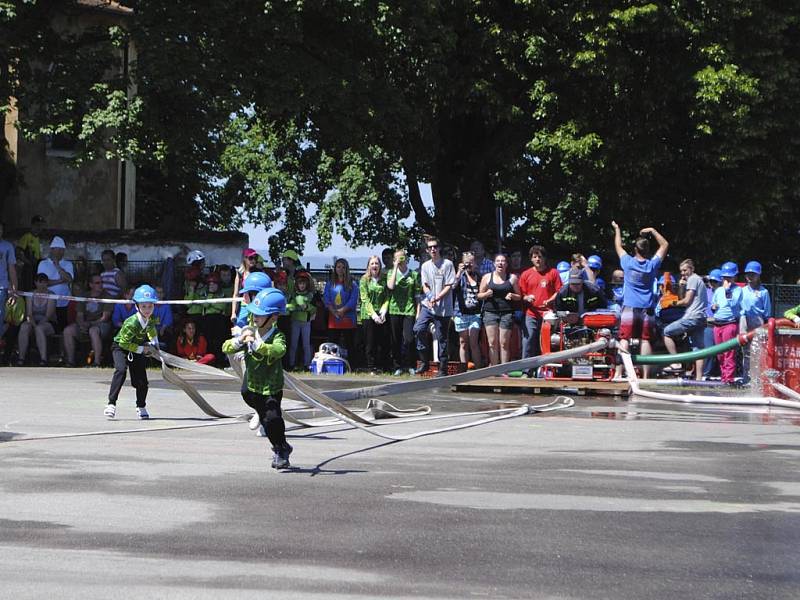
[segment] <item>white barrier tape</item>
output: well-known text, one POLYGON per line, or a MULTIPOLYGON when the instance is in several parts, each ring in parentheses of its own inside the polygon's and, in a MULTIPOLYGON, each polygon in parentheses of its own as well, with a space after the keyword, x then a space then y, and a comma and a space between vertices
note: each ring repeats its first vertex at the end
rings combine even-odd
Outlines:
MULTIPOLYGON (((64 300, 82 302, 92 302, 106 304, 133 304, 132 300, 128 299, 93 298, 68 295, 52 294, 43 294, 35 292, 21 292, 17 291, 12 295, 27 297, 33 297, 58 300, 64 300)), ((159 304, 180 305, 232 303, 234 299, 227 297, 222 298, 186 300, 161 300, 152 303, 159 304)), ((234 301, 241 302, 240 298, 234 301)))

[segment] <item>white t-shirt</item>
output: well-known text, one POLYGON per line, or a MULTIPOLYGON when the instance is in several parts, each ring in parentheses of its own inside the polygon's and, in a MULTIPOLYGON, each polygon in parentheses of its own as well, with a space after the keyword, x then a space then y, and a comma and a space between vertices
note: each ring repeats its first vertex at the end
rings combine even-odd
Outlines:
MULTIPOLYGON (((421 283, 426 284, 434 296, 440 294, 444 287, 448 285, 452 287, 455 282, 455 271, 453 263, 447 259, 442 259, 441 263, 437 267, 431 259, 423 263, 420 270, 421 279, 421 283)), ((433 313, 437 316, 452 316, 453 312, 453 295, 451 290, 441 301, 434 306, 433 313)))
MULTIPOLYGON (((54 280, 61 279, 61 275, 51 259, 49 258, 40 261, 37 272, 46 274, 49 279, 54 280)), ((69 283, 61 283, 49 287, 49 293, 67 296, 72 294, 69 283)), ((62 259, 59 263, 62 269, 69 273, 74 279, 74 268, 72 262, 68 260, 62 259)), ((56 301, 56 306, 60 308, 66 307, 70 302, 65 299, 60 299, 56 301)))

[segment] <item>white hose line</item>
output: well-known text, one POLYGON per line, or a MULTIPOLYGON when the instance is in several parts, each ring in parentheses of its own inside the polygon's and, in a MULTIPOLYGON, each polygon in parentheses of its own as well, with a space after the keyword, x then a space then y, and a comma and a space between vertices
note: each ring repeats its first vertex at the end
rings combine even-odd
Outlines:
POLYGON ((800 401, 800 394, 792 389, 782 384, 778 383, 771 383, 772 387, 784 395, 790 398, 800 401))
MULTIPOLYGON (((415 417, 401 417, 383 420, 373 424, 382 426, 432 420, 452 419, 451 418, 497 414, 506 414, 511 408, 476 411, 431 415, 415 417)), ((529 411, 533 413, 544 413, 571 407, 574 405, 574 400, 566 396, 558 396, 555 400, 549 403, 540 405, 528 405, 529 411)), ((321 418, 299 420, 295 418, 286 420, 309 427, 326 427, 343 424, 339 417, 331 418, 321 418)), ((284 419, 289 411, 307 411, 312 409, 306 408, 283 410, 284 419)))
POLYGON ((353 389, 332 390, 325 393, 329 398, 341 402, 385 396, 403 393, 425 391, 439 387, 444 387, 502 374, 512 371, 534 369, 548 362, 556 362, 580 356, 606 348, 609 344, 609 340, 602 339, 590 344, 546 355, 527 358, 454 375, 440 377, 422 378, 411 381, 406 381, 353 389))
POLYGON ((6 444, 31 441, 97 436, 123 434, 148 433, 166 431, 230 425, 241 423, 242 421, 225 420, 225 421, 218 420, 213 422, 157 427, 134 428, 119 430, 104 430, 85 432, 80 432, 57 434, 50 434, 30 436, 7 440, 0 442, 0 447, 6 444))
MULTIPOLYGON (((329 409, 339 414, 344 414, 354 421, 358 421, 363 425, 376 424, 337 402, 391 395, 396 394, 422 391, 474 380, 519 369, 531 369, 553 360, 563 360, 606 348, 610 341, 604 338, 590 344, 551 354, 514 361, 450 376, 387 384, 348 390, 333 390, 321 395, 329 401, 329 409)), ((237 377, 225 371, 183 359, 165 352, 159 352, 158 356, 162 363, 162 373, 165 380, 183 390, 205 414, 219 418, 240 418, 245 415, 227 415, 218 411, 209 404, 194 386, 184 380, 168 367, 175 366, 193 372, 224 376, 230 378, 237 377)), ((298 380, 287 373, 285 379, 298 380)), ((296 424, 303 424, 295 419, 296 424)), ((314 390, 309 385, 308 390, 314 390)))
POLYGON ((631 387, 631 395, 654 399, 690 404, 692 403, 703 404, 728 405, 757 406, 775 406, 800 410, 800 402, 768 397, 729 396, 725 397, 697 395, 693 394, 673 394, 641 389, 635 371, 630 354, 620 350, 619 353, 625 366, 628 381, 631 387))
POLYGON ((473 427, 529 414, 531 409, 527 404, 515 409, 501 409, 509 412, 474 422, 438 429, 425 431, 399 436, 390 435, 381 432, 372 427, 366 426, 358 420, 350 417, 352 413, 346 409, 340 413, 337 409, 339 407, 344 408, 330 398, 289 374, 286 374, 285 379, 288 384, 299 396, 310 404, 372 435, 382 438, 395 441, 405 441, 431 435, 473 427))

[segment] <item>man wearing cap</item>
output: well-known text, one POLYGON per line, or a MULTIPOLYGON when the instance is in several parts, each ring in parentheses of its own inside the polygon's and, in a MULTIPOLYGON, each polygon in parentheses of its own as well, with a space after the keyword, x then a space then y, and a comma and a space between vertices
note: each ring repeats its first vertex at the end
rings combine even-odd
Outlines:
MULTIPOLYGON (((673 306, 685 308, 684 314, 678 319, 664 327, 663 340, 666 348, 670 354, 677 354, 677 347, 675 339, 687 334, 691 349, 695 351, 705 348, 705 333, 707 317, 708 299, 706 287, 701 277, 695 273, 695 266, 692 259, 686 259, 680 263, 681 285, 685 290, 683 297, 674 302, 673 306)), ((697 359, 695 363, 695 380, 701 380, 703 375, 703 359, 697 359)), ((672 366, 681 369, 681 364, 672 366)))
MULTIPOLYGON (((48 278, 48 286, 50 293, 68 297, 71 292, 70 286, 74 278, 74 267, 71 261, 64 259, 64 255, 66 247, 64 240, 60 236, 56 236, 50 241, 49 252, 49 258, 42 260, 39 264, 37 272, 46 274, 48 278)), ((65 298, 56 299, 57 332, 63 331, 67 324, 67 307, 70 301, 65 298)))
POLYGON ((4 335, 6 325, 5 320, 6 302, 9 294, 15 293, 18 287, 16 264, 15 249, 11 243, 3 239, 4 231, 4 224, 0 222, 0 341, 4 335))
POLYGON ((571 324, 577 323, 584 313, 607 307, 607 303, 600 290, 596 285, 584 279, 582 270, 577 267, 572 267, 568 275, 567 285, 561 288, 555 299, 555 310, 570 313, 566 321, 571 324))

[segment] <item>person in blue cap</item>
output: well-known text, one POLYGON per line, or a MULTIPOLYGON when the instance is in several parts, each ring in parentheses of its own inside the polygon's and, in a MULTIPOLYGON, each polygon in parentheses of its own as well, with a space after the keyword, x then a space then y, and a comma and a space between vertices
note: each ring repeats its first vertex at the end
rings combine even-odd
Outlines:
MULTIPOLYGON (((747 285, 741 288, 742 294, 740 332, 745 333, 753 330, 763 325, 772 315, 772 309, 770 295, 768 291, 761 283, 762 265, 757 261, 751 261, 746 264, 744 271, 747 285)), ((742 374, 745 381, 749 381, 750 355, 750 345, 743 346, 743 370, 742 374)))
POLYGON ((569 277, 569 272, 571 267, 569 262, 565 261, 561 261, 557 263, 556 268, 559 274, 562 284, 562 285, 566 285, 569 277))
MULTIPOLYGON (((707 277, 707 286, 706 327, 704 335, 704 342, 706 348, 714 345, 714 313, 712 309, 713 297, 714 292, 722 283, 722 276, 720 268, 714 268, 709 273, 707 277)), ((712 356, 704 361, 703 372, 703 378, 707 380, 713 376, 713 374, 719 370, 719 364, 716 356, 712 356)))
POLYGON ((287 349, 285 336, 277 327, 279 317, 286 313, 286 297, 279 289, 267 288, 258 293, 248 307, 253 322, 223 344, 223 351, 227 353, 245 352, 246 372, 242 387, 242 397, 247 404, 255 410, 271 444, 273 453, 272 468, 279 469, 290 468, 289 457, 293 449, 287 442, 285 434, 285 423, 282 416, 281 404, 284 381, 282 358, 286 353, 287 349))
POLYGON ((136 399, 137 415, 139 419, 150 419, 146 406, 146 401, 149 385, 146 371, 147 357, 158 355, 158 318, 153 315, 158 296, 156 290, 148 285, 142 285, 135 289, 132 299, 137 311, 125 320, 120 330, 114 338, 111 350, 115 370, 112 379, 108 397, 108 403, 104 411, 106 418, 113 419, 116 415, 116 403, 122 387, 129 367, 131 376, 131 385, 136 389, 136 399))
POLYGON ((602 258, 598 255, 590 255, 587 260, 587 266, 593 273, 595 277, 594 283, 601 291, 605 291, 606 285, 605 280, 600 276, 603 266, 602 258))
MULTIPOLYGON (((245 277, 242 287, 239 291, 242 301, 238 314, 232 322, 231 334, 237 336, 241 334, 243 328, 252 325, 252 316, 248 310, 248 305, 262 290, 273 287, 272 281, 267 273, 255 271, 245 277)), ((244 381, 246 368, 245 353, 241 351, 226 354, 231 367, 244 381)), ((256 435, 263 437, 267 435, 261 426, 258 414, 254 414, 249 423, 249 428, 256 431, 256 435)))
MULTIPOLYGON (((738 273, 738 266, 733 262, 725 262, 720 269, 723 281, 721 286, 716 289, 712 298, 712 310, 714 314, 714 344, 720 344, 736 337, 739 331, 739 319, 741 315, 741 301, 742 295, 741 288, 735 284, 735 278, 738 273)), ((717 355, 720 365, 722 383, 734 384, 736 369, 735 349, 732 349, 717 355)))

